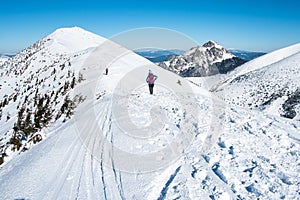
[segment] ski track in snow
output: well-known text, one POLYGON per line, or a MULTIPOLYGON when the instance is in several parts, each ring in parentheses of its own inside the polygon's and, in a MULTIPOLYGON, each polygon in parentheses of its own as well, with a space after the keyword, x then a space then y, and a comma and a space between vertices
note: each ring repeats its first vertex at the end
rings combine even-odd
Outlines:
POLYGON ((164 200, 170 185, 176 176, 179 171, 181 167, 179 166, 175 171, 173 174, 171 174, 170 178, 168 180, 165 184, 165 185, 160 193, 160 195, 158 199, 156 200, 164 200))
MULTIPOLYGON (((84 153, 85 154, 86 153, 83 146, 79 146, 78 143, 78 138, 76 138, 69 147, 64 158, 64 162, 62 162, 60 167, 58 169, 57 173, 54 173, 60 176, 58 177, 54 177, 54 180, 50 182, 55 184, 56 180, 63 180, 57 184, 53 185, 54 188, 49 191, 53 191, 53 196, 49 198, 52 199, 57 199, 62 196, 60 196, 61 192, 65 186, 68 179, 76 179, 73 177, 71 177, 71 171, 75 164, 78 159, 82 159, 81 160, 80 174, 76 174, 79 176, 79 182, 83 168, 83 166, 85 159, 84 153)), ((79 190, 80 184, 75 184, 76 181, 74 180, 71 185, 79 190)), ((74 196, 75 195, 69 194, 70 196, 74 196)), ((70 190, 71 193, 74 190, 70 190)))
MULTIPOLYGON (((73 133, 73 141, 67 145, 67 150, 63 154, 62 162, 58 166, 56 171, 50 180, 42 187, 41 191, 49 191, 45 194, 41 193, 37 199, 63 199, 67 198, 76 199, 136 199, 131 195, 135 192, 129 190, 124 191, 124 184, 128 185, 128 182, 123 183, 123 175, 127 178, 131 176, 114 168, 114 159, 111 160, 111 167, 107 167, 103 162, 102 159, 98 160, 92 156, 95 151, 99 150, 98 145, 93 135, 87 136, 88 143, 92 145, 92 152, 87 151, 86 147, 82 143, 79 137, 73 133), (126 198, 126 193, 132 194, 126 198), (98 195, 101 190, 103 195, 98 195), (86 177, 91 177, 90 179, 86 177)), ((232 199, 238 199, 237 195, 233 193, 229 185, 224 182, 218 176, 212 169, 212 164, 207 162, 203 157, 194 161, 197 157, 195 152, 199 152, 199 157, 202 153, 198 150, 192 150, 190 154, 188 153, 186 159, 182 159, 172 173, 168 170, 164 170, 160 173, 165 174, 167 179, 164 180, 159 178, 158 182, 146 181, 150 185, 155 184, 151 191, 161 191, 150 199, 157 199, 184 198, 184 195, 197 198, 204 194, 208 195, 206 190, 199 192, 196 186, 200 184, 203 179, 196 176, 197 174, 204 170, 209 177, 214 186, 227 192, 232 199), (183 189, 182 183, 189 183, 191 187, 187 189, 186 194, 174 193, 174 188, 183 189), (184 177, 191 177, 182 179, 184 174, 184 177), (179 174, 181 170, 183 174, 179 174)), ((100 102, 102 112, 96 117, 103 121, 98 124, 102 124, 101 128, 105 138, 113 144, 115 137, 111 128, 112 121, 109 106, 111 102, 104 100, 100 102)), ((54 150, 55 152, 55 147, 62 143, 68 136, 55 133, 58 130, 52 130, 55 132, 45 142, 53 140, 53 145, 46 153, 51 155, 54 150)), ((239 126, 244 128, 244 130, 250 133, 252 128, 246 117, 239 122, 239 126)), ((227 115, 233 118, 239 118, 239 114, 237 110, 230 110, 227 115)), ((113 152, 111 152, 111 156, 113 159, 113 152)), ((204 186, 208 188, 213 186, 204 186)), ((139 176, 138 174, 133 176, 139 176)), ((212 188, 208 190, 214 190, 212 188)), ((143 191, 147 192, 148 190, 143 191)))

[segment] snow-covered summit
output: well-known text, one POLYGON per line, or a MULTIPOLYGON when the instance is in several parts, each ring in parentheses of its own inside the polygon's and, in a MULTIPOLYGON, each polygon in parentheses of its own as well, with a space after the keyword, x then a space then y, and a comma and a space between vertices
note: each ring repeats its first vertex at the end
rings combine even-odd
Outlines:
POLYGON ((53 42, 52 47, 53 48, 59 48, 60 52, 64 51, 69 53, 73 52, 77 52, 91 47, 95 47, 99 45, 105 41, 106 39, 100 36, 93 33, 87 31, 79 27, 73 27, 69 28, 61 28, 56 30, 51 34, 44 39, 49 40, 53 42))
POLYGON ((73 102, 72 111, 79 102, 80 95, 72 99, 69 95, 70 91, 74 89, 75 85, 82 81, 83 78, 80 69, 82 63, 87 56, 98 46, 103 43, 106 39, 78 27, 64 28, 58 29, 49 35, 33 44, 5 62, 0 68, 0 135, 2 143, 0 150, 0 163, 10 159, 19 152, 29 148, 33 143, 33 138, 37 135, 41 135, 42 129, 60 120, 65 120, 69 118, 65 116, 67 109, 60 110, 66 101, 73 102), (22 137, 32 142, 20 142, 22 137), (41 105, 37 108, 37 101, 41 101, 41 105), (11 143, 11 138, 15 138, 15 142, 11 143), (26 127, 24 121, 27 115, 26 127), (42 104, 47 100, 47 105, 42 104), (39 120, 45 121, 43 123, 39 120))
POLYGON ((184 55, 187 57, 191 57, 193 62, 199 62, 206 58, 207 61, 210 61, 211 65, 212 64, 216 62, 221 62, 224 60, 229 59, 235 57, 234 55, 229 52, 222 46, 217 43, 218 42, 212 41, 208 41, 208 42, 204 44, 201 46, 194 47, 190 49, 190 50, 183 54, 184 55), (211 54, 213 55, 208 55, 211 54))
POLYGON ((220 49, 224 49, 225 48, 216 42, 216 41, 211 40, 202 45, 204 47, 210 48, 215 47, 220 49))
POLYGON ((178 56, 173 57, 169 60, 161 63, 159 65, 164 68, 174 72, 182 76, 188 77, 195 76, 207 76, 216 74, 221 73, 226 73, 232 70, 246 61, 241 60, 226 50, 225 48, 214 41, 209 41, 201 46, 197 46, 192 48, 183 54, 178 56))

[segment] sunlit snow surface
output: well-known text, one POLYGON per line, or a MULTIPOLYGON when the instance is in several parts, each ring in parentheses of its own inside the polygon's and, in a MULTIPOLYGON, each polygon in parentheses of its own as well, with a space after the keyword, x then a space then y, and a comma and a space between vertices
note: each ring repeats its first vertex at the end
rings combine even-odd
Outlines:
MULTIPOLYGON (((188 83, 192 89, 196 100, 194 108, 198 110, 197 121, 192 130, 193 139, 182 155, 175 159, 169 161, 167 166, 147 172, 124 171, 118 167, 120 160, 117 160, 115 148, 134 154, 145 154, 158 151, 167 146, 181 134, 189 134, 182 131, 182 123, 184 116, 183 105, 178 102, 188 102, 189 97, 175 94, 171 87, 166 87, 162 82, 175 87, 180 78, 162 69, 155 66, 148 61, 130 52, 109 67, 109 75, 97 76, 97 71, 102 71, 103 66, 99 62, 105 63, 110 56, 122 48, 112 45, 105 53, 91 58, 92 48, 85 54, 71 59, 73 66, 85 72, 85 79, 73 92, 86 92, 89 98, 83 106, 79 106, 76 113, 80 115, 64 123, 58 122, 43 131, 46 137, 43 141, 34 146, 30 150, 15 156, 0 168, 0 199, 161 199, 297 199, 300 195, 300 165, 299 122, 285 119, 265 113, 247 109, 224 103, 202 88, 182 80, 182 84, 188 83), (141 66, 145 67, 145 73, 133 79, 138 83, 135 89, 127 94, 128 117, 139 128, 147 127, 153 119, 151 113, 153 106, 165 115, 165 121, 159 132, 147 138, 134 137, 120 128, 113 114, 114 94, 120 80, 133 70, 141 66), (149 95, 145 81, 149 66, 158 76, 157 83, 154 88, 154 96, 149 95), (105 155, 103 143, 99 136, 115 147, 105 155), (82 68, 87 58, 91 59, 87 69, 82 68), (85 90, 92 85, 95 90, 85 90), (78 129, 87 131, 78 134, 78 129), (91 127, 89 121, 97 124, 91 127)), ((128 157, 121 160, 126 165, 136 166, 128 157)), ((81 35, 80 31, 76 28, 71 31, 81 35)), ((151 160, 142 164, 152 166, 151 160)), ((160 157, 162 163, 169 157, 160 157)), ((2 131, 6 125, 1 121, 2 131)))

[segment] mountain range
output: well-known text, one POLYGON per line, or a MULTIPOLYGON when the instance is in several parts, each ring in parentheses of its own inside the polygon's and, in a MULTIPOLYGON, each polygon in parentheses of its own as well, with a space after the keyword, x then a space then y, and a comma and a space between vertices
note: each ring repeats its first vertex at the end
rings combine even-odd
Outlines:
POLYGON ((240 58, 244 60, 249 61, 256 58, 266 54, 267 53, 261 52, 254 52, 242 50, 230 49, 228 49, 229 52, 240 58))
POLYGON ((183 78, 179 75, 193 65, 221 63, 225 60, 237 58, 213 41, 200 47, 196 47, 180 56, 176 56, 169 64, 182 63, 176 74, 158 66, 147 59, 113 42, 78 27, 59 29, 12 57, 0 67, 0 199, 201 199, 297 199, 300 194, 299 160, 300 156, 299 87, 299 76, 300 44, 295 45, 269 53, 229 70, 226 74, 213 75, 215 71, 206 65, 200 71, 192 70, 188 73, 212 75, 208 77, 183 78), (150 95, 145 80, 149 69, 158 76, 154 90, 154 95, 150 95), (199 59, 207 56, 205 63, 199 59), (108 76, 103 72, 108 68, 108 76))
MULTIPOLYGON (((152 62, 157 63, 167 61, 171 59, 172 57, 181 55, 182 54, 186 52, 182 50, 175 50, 169 49, 171 50, 152 49, 138 49, 140 50, 135 50, 134 52, 146 58, 152 62)), ((267 53, 261 52, 256 52, 241 50, 231 49, 226 50, 231 53, 237 57, 242 59, 246 61, 249 61, 265 54, 267 53)))
POLYGON ((171 57, 180 55, 185 52, 182 50, 170 50, 152 49, 138 49, 140 50, 135 50, 134 52, 141 56, 145 57, 146 58, 152 62, 157 63, 157 62, 161 62, 169 60, 171 57))

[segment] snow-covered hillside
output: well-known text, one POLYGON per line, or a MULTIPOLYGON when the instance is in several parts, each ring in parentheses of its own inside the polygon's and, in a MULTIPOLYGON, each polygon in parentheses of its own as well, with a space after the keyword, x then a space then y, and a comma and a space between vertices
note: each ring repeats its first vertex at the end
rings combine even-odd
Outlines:
POLYGON ((0 53, 0 69, 2 64, 3 65, 5 61, 6 61, 10 58, 9 57, 5 55, 1 55, 0 53))
POLYGON ((209 41, 202 46, 198 46, 193 48, 181 55, 172 57, 170 60, 160 63, 159 66, 174 72, 184 77, 199 77, 213 75, 221 73, 222 74, 226 73, 234 69, 238 66, 247 62, 235 56, 229 52, 223 47, 214 41, 209 41))
POLYGON ((216 93, 222 91, 222 97, 225 92, 224 100, 237 105, 266 111, 271 114, 285 117, 293 119, 300 120, 300 83, 299 79, 300 75, 300 43, 271 53, 270 53, 243 65, 235 70, 225 81, 221 82, 224 85, 220 85, 215 89, 216 93))
POLYGON ((212 90, 216 90, 223 87, 237 77, 247 73, 267 66, 273 64, 299 52, 300 44, 294 44, 296 45, 289 46, 269 53, 259 57, 244 64, 234 70, 227 75, 226 78, 217 84, 215 86, 212 90))
MULTIPOLYGON (((7 144, 8 137, 13 135, 13 124, 18 121, 21 105, 25 105, 33 122, 38 111, 43 108, 50 108, 56 118, 52 118, 42 127, 29 137, 40 135, 42 140, 18 155, 14 155, 10 150, 14 145, 8 145, 6 149, 11 160, 6 160, 0 169, 0 199, 188 199, 297 199, 300 194, 299 160, 300 152, 299 136, 300 124, 296 121, 287 120, 264 113, 227 104, 203 88, 196 85, 169 71, 163 69, 132 52, 116 44, 77 28, 70 28, 57 31, 21 53, 6 67, 7 71, 1 75, 1 94, 9 103, 2 104, 3 116, 0 122, 1 136, 1 145, 7 144), (149 94, 145 79, 149 69, 158 76, 153 95, 149 94), (71 84, 75 76, 75 87, 67 86, 67 80, 71 84), (109 68, 108 76, 103 74, 105 67, 109 68), (83 42, 88 35, 92 40, 83 42), (84 101, 74 101, 76 96, 84 101), (74 102, 70 105, 62 106, 67 102, 74 102), (70 100, 65 101, 68 95, 70 100), (6 119, 9 111, 10 117, 6 119)), ((30 137, 21 141, 24 145, 29 143, 30 137)), ((34 127, 43 123, 32 123, 34 127)), ((16 129, 18 133, 25 130, 16 129)))
POLYGON ((58 30, 19 53, 9 60, 9 62, 4 63, 0 72, 0 133, 1 139, 0 154, 0 163, 8 160, 15 154, 22 151, 26 151, 32 144, 38 142, 43 136, 44 128, 57 121, 64 121, 71 117, 73 111, 77 104, 82 101, 83 96, 72 97, 68 94, 74 90, 75 85, 82 81, 82 75, 79 71, 84 58, 89 55, 90 51, 104 41, 105 39, 77 27, 69 29, 65 28, 58 30))

